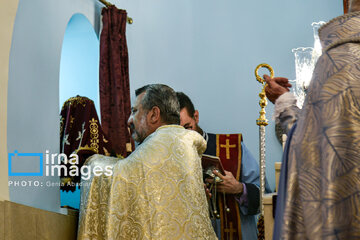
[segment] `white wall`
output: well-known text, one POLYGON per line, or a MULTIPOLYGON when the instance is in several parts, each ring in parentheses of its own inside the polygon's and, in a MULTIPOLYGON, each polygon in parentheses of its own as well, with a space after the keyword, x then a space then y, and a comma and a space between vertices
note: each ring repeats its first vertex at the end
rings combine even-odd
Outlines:
MULTIPOLYGON (((275 75, 295 79, 295 68, 294 59, 291 49, 302 46, 313 46, 312 22, 322 20, 327 21, 342 14, 343 9, 341 0, 305 0, 301 1, 289 0, 226 1, 206 0, 186 0, 180 1, 158 0, 150 1, 114 1, 119 8, 124 8, 134 20, 133 25, 127 25, 127 36, 130 60, 130 85, 132 95, 136 88, 149 83, 166 83, 177 91, 182 91, 189 95, 200 114, 200 125, 205 131, 217 133, 243 133, 245 144, 258 159, 258 128, 255 122, 259 115, 258 96, 260 85, 254 78, 254 69, 259 64, 265 62, 274 67, 275 75)), ((271 187, 275 188, 274 162, 281 161, 281 147, 275 136, 274 123, 271 119, 274 107, 270 102, 267 108, 267 118, 271 121, 267 128, 267 174, 271 187)))
MULTIPOLYGON (((295 77, 294 62, 291 49, 300 46, 311 46, 313 42, 311 22, 321 20, 328 20, 342 13, 342 1, 319 0, 315 1, 305 0, 301 1, 289 0, 228 1, 202 0, 193 1, 158 0, 148 1, 130 0, 122 1, 114 1, 119 8, 125 8, 134 20, 133 25, 127 25, 127 37, 130 61, 130 78, 131 92, 145 84, 158 82, 168 84, 176 90, 185 92, 191 97, 200 113, 201 126, 207 131, 221 133, 241 132, 249 149, 256 157, 258 150, 258 131, 255 121, 258 116, 258 93, 261 87, 255 80, 253 72, 257 64, 266 62, 273 66, 277 76, 295 77)), ((73 14, 80 13, 85 15, 98 31, 99 27, 99 4, 93 0, 68 0, 56 1, 34 0, 20 0, 15 23, 10 60, 8 99, 7 134, 8 152, 12 152, 16 149, 22 152, 42 152, 48 149, 53 152, 58 151, 59 113, 59 73, 61 48, 66 25, 73 14)), ((10 200, 28 205, 56 211, 59 204, 59 188, 29 188, 25 189, 10 187, 10 200)), ((274 125, 272 121, 267 128, 268 178, 274 188, 273 163, 281 159, 281 148, 274 135, 274 125)), ((268 118, 271 118, 273 107, 268 106, 268 118)), ((43 177, 40 181, 54 180, 43 177)))
MULTIPOLYGON (((7 147, 9 154, 15 150, 26 153, 32 152, 43 153, 48 150, 52 153, 59 153, 59 73, 62 42, 67 24, 74 13, 80 13, 87 17, 95 29, 99 29, 100 11, 99 4, 92 1, 73 1, 69 0, 55 1, 33 0, 34 1, 20 0, 14 27, 12 45, 10 55, 9 80, 8 84, 7 141, 7 147)), ((59 182, 59 177, 9 177, 9 181, 40 181, 40 187, 9 186, 10 200, 18 203, 53 211, 58 211, 60 206, 59 187, 47 187, 48 183, 55 183, 59 182)))
POLYGON ((9 59, 11 43, 13 28, 18 4, 18 0, 8 2, 0 1, 0 23, 1 27, 0 48, 0 92, 0 163, 2 167, 0 170, 0 200, 9 200, 8 177, 7 142, 7 91, 8 85, 9 63, 9 59))

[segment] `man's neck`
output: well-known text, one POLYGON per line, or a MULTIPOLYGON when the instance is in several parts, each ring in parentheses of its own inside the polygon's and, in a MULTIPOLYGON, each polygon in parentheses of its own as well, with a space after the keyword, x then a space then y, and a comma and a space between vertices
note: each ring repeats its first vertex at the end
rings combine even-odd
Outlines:
POLYGON ((201 127, 197 125, 196 128, 197 128, 196 131, 201 135, 205 134, 204 133, 204 131, 200 128, 201 127))
POLYGON ((351 8, 349 12, 351 13, 354 12, 360 11, 360 6, 355 6, 351 8))
POLYGON ((152 134, 154 132, 160 127, 168 124, 164 123, 161 121, 162 122, 153 123, 155 124, 150 124, 149 129, 148 135, 152 134))
POLYGON ((350 12, 355 12, 360 11, 360 0, 352 0, 354 1, 350 1, 349 12, 352 13, 350 12))

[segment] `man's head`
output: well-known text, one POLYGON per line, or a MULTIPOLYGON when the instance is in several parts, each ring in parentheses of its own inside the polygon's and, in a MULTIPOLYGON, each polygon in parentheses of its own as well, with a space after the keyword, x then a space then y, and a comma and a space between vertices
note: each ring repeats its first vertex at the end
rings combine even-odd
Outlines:
POLYGON ((180 106, 180 125, 184 127, 186 129, 194 130, 202 134, 202 130, 201 129, 198 125, 199 119, 199 114, 198 110, 195 110, 193 103, 187 95, 181 92, 176 92, 177 96, 180 106))
POLYGON ((132 108, 131 114, 128 120, 128 124, 132 132, 133 139, 137 142, 141 143, 145 138, 156 130, 160 126, 168 124, 180 124, 179 104, 174 90, 166 85, 160 84, 150 84, 138 89, 135 91, 136 101, 132 108))

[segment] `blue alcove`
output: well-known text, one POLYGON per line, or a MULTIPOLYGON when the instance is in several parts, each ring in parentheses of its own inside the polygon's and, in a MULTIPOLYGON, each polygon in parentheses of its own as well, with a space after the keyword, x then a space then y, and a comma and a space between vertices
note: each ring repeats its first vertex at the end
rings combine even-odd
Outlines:
MULTIPOLYGON (((74 14, 69 21, 64 36, 61 55, 60 68, 59 91, 59 105, 61 110, 63 104, 68 98, 76 96, 76 95, 85 96, 93 100, 100 119, 99 96, 99 40, 92 25, 84 15, 80 14, 74 14)), ((80 190, 77 189, 74 193, 60 191, 60 197, 61 207, 66 205, 78 209, 80 202, 80 190)))

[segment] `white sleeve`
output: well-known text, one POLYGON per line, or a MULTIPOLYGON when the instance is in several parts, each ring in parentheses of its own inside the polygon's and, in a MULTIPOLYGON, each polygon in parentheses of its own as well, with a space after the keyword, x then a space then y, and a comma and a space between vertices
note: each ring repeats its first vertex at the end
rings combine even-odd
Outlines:
POLYGON ((283 129, 287 132, 291 129, 292 125, 297 121, 300 110, 297 106, 296 103, 297 102, 296 98, 293 93, 289 92, 287 92, 283 94, 275 101, 275 106, 273 118, 275 122, 281 125, 283 129))

